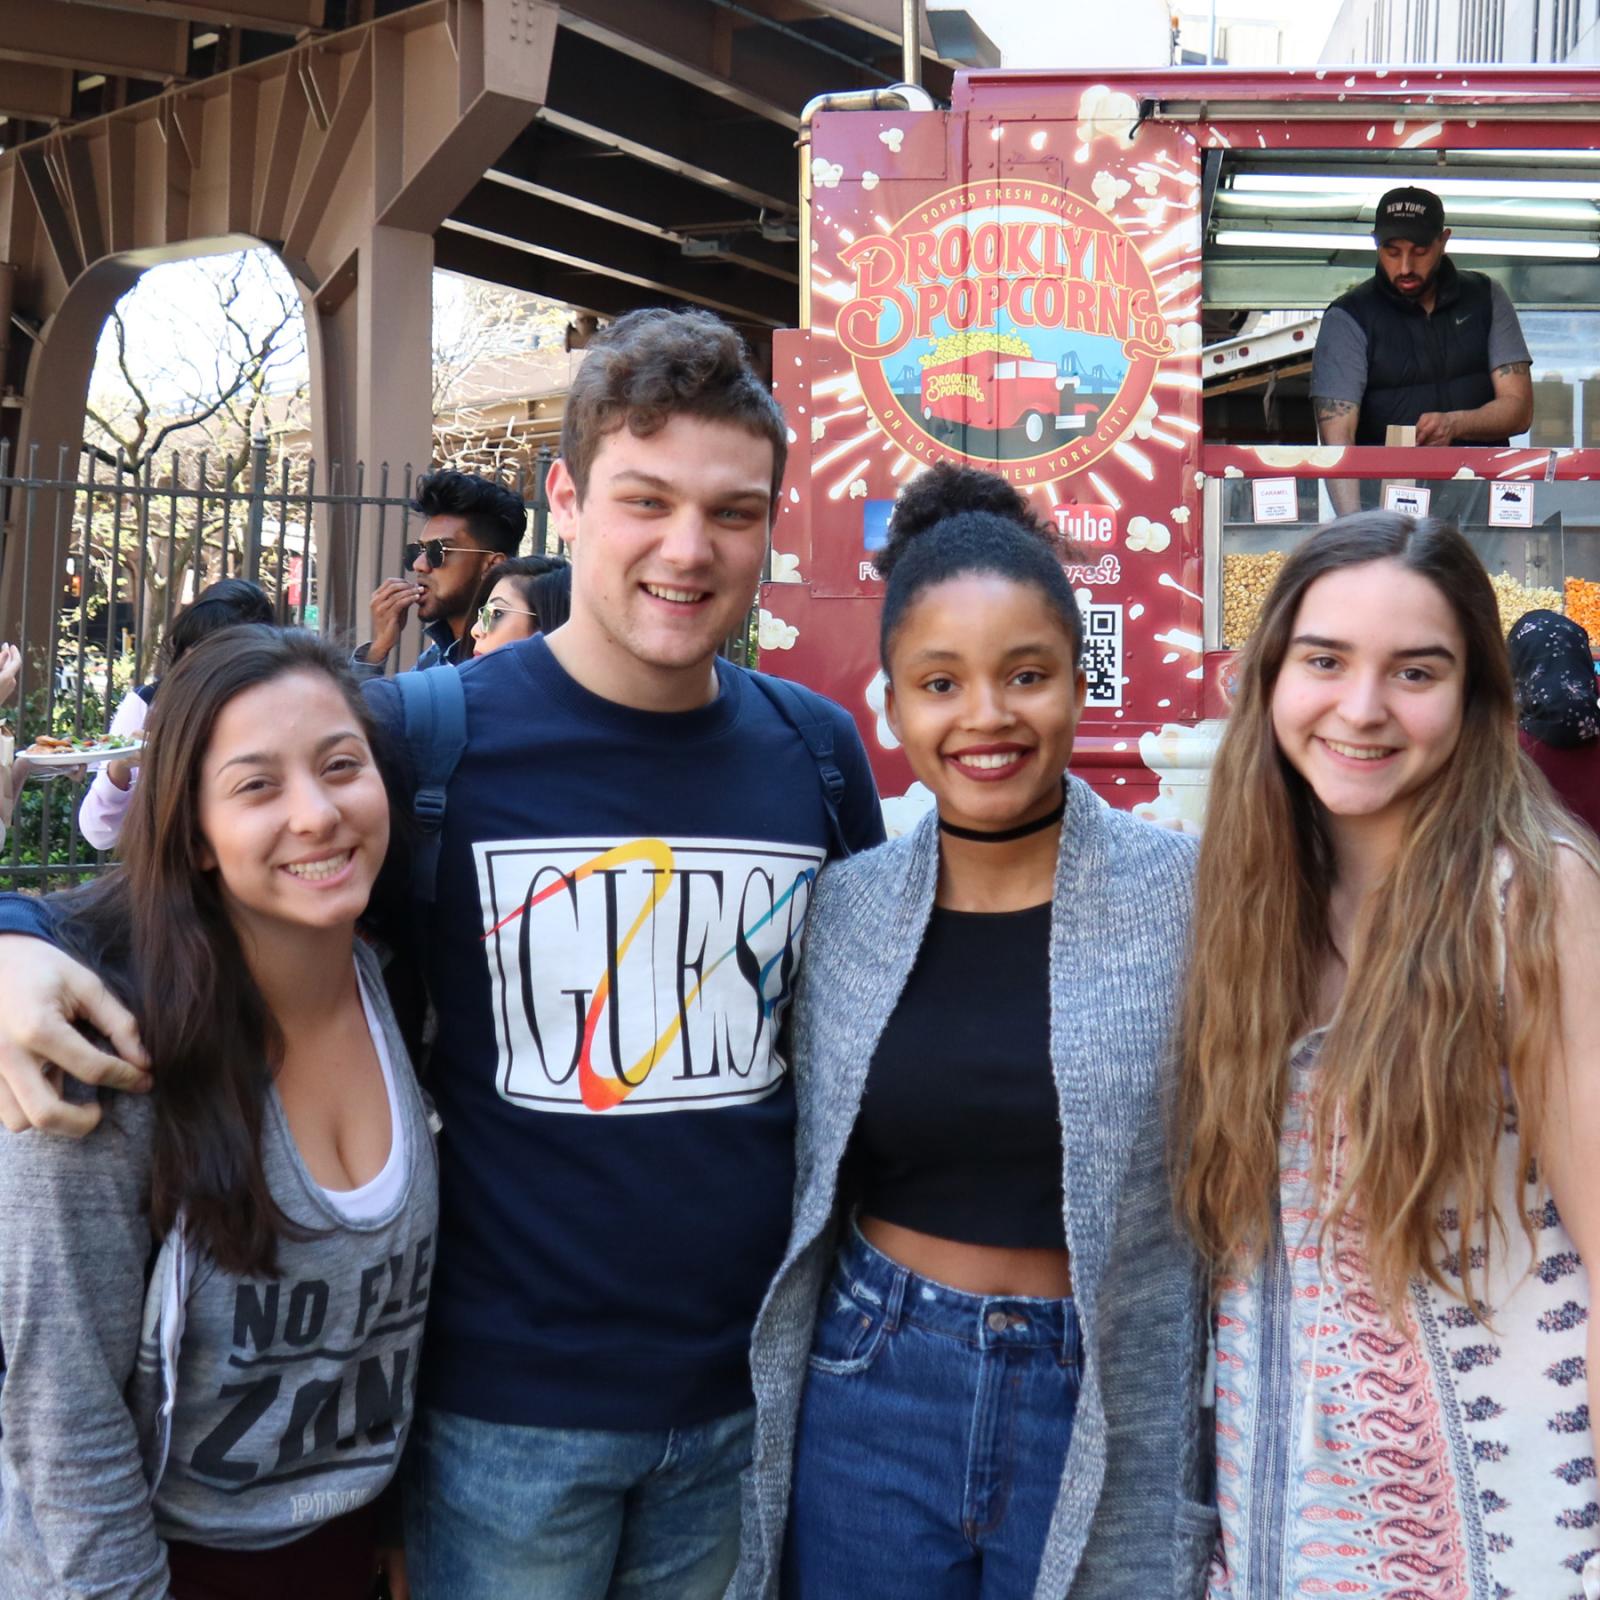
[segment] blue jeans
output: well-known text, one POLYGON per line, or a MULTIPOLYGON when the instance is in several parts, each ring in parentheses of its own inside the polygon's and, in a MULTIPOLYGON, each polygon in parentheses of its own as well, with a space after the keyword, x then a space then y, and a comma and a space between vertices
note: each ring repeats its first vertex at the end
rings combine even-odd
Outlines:
POLYGON ((408 1573, 414 1600, 697 1600, 720 1600, 736 1565, 739 1545, 739 1477, 751 1458, 753 1411, 690 1428, 634 1432, 546 1428, 493 1423, 426 1408, 419 1413, 408 1450, 405 1506, 408 1573))
POLYGON ((1050 1519, 1058 1497, 1079 1393, 1080 1332, 1072 1300, 982 1297, 922 1279, 871 1247, 852 1226, 822 1301, 799 1420, 785 1562, 784 1594, 788 1600, 1021 1600, 1033 1594, 1050 1519))

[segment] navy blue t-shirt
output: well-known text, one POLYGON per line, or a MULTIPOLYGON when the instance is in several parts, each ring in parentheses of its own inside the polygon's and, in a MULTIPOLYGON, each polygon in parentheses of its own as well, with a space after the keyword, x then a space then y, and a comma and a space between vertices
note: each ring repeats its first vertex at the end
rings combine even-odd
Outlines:
MULTIPOLYGON (((720 696, 700 710, 662 714, 624 708, 581 689, 538 637, 463 666, 469 743, 450 786, 425 963, 439 1026, 428 1081, 441 1115, 441 1236, 422 1377, 425 1402, 482 1419, 552 1426, 634 1429, 693 1425, 749 1404, 748 1348, 754 1317, 787 1240, 792 1195, 794 1098, 778 1043, 812 890, 830 835, 820 773, 804 742, 740 670, 719 661, 720 696)), ((853 849, 881 841, 882 819, 865 752, 849 716, 837 709, 836 755, 849 783, 840 822, 853 849)), ((380 718, 399 728, 399 697, 391 681, 366 687, 380 718)))

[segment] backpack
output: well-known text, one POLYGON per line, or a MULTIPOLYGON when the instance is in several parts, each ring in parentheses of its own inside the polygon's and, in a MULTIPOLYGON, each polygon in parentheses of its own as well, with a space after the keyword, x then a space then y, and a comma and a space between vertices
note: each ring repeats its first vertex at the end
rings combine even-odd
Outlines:
MULTIPOLYGON (((412 810, 417 836, 413 852, 412 889, 419 911, 426 913, 436 901, 438 864, 448 785, 466 745, 465 693, 457 669, 443 667, 435 670, 403 672, 394 679, 401 699, 405 740, 410 753, 416 781, 412 810)), ((828 821, 831 853, 842 858, 853 853, 843 831, 839 813, 847 782, 834 753, 834 726, 822 697, 789 681, 748 669, 745 677, 802 739, 818 771, 828 821)))
POLYGON ((422 913, 430 910, 436 898, 437 871, 448 785, 466 745, 465 695, 458 670, 447 665, 433 670, 401 672, 394 680, 401 699, 405 740, 411 756, 415 779, 412 813, 416 831, 412 865, 413 897, 422 913))

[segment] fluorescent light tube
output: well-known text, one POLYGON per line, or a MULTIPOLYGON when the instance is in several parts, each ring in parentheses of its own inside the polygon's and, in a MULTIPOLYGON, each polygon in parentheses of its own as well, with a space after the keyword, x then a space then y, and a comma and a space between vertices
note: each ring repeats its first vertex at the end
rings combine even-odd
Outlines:
MULTIPOLYGON (((1454 201, 1447 215, 1447 224, 1457 217, 1472 216, 1489 222, 1499 217, 1509 225, 1531 221, 1564 221, 1592 225, 1600 224, 1600 208, 1578 200, 1564 202, 1501 199, 1491 193, 1454 201)), ((1360 210, 1374 207, 1377 196, 1348 190, 1341 194, 1239 193, 1219 191, 1215 198, 1218 206, 1229 211, 1247 213, 1287 212, 1298 213, 1360 210)))
MULTIPOLYGON (((1368 234, 1323 233, 1237 229, 1223 229, 1216 234, 1213 243, 1220 248, 1229 246, 1275 250, 1351 251, 1367 252, 1375 249, 1368 234)), ((1452 254, 1459 255, 1595 260, 1600 258, 1600 244, 1590 242, 1474 239, 1453 236, 1447 248, 1452 254)))
POLYGON ((1267 192, 1311 194, 1341 193, 1377 197, 1396 187, 1421 187, 1444 199, 1451 196, 1529 199, 1600 200, 1600 183, 1551 179, 1506 179, 1490 173, 1478 178, 1452 177, 1415 181, 1391 176, 1356 177, 1298 173, 1264 173, 1241 171, 1234 174, 1230 187, 1236 193, 1267 192))

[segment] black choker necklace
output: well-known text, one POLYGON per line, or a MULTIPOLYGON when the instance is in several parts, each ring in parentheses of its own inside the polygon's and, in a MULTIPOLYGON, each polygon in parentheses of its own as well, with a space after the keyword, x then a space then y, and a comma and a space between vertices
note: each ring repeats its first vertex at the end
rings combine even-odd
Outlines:
POLYGON ((999 843, 1017 840, 1045 830, 1061 822, 1068 802, 1064 785, 1060 803, 1047 814, 1029 822, 1007 829, 996 831, 978 830, 955 825, 940 817, 938 825, 941 831, 957 838, 979 842, 999 843))

